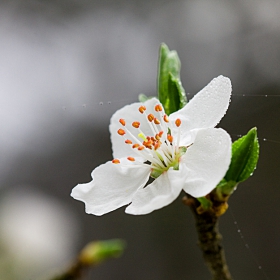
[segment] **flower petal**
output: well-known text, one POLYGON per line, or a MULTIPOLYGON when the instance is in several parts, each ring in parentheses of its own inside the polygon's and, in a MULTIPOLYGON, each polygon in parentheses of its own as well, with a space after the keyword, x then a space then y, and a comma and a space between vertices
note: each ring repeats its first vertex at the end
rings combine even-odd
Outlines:
POLYGON ((119 128, 122 128, 122 126, 119 122, 119 119, 125 119, 126 123, 126 126, 133 135, 142 143, 142 140, 138 136, 139 130, 135 128, 130 125, 135 121, 140 121, 140 128, 142 132, 146 135, 151 135, 152 133, 151 129, 148 122, 146 118, 146 114, 141 114, 138 110, 140 106, 145 105, 147 114, 151 113, 155 114, 156 112, 154 110, 155 105, 160 104, 157 98, 153 98, 143 103, 137 102, 139 103, 134 103, 126 106, 115 112, 111 119, 109 129, 111 134, 111 138, 113 154, 113 158, 118 158, 130 156, 139 157, 139 155, 132 149, 130 145, 124 143, 125 139, 129 139, 136 143, 128 133, 124 136, 120 136, 117 132, 119 128))
POLYGON ((198 131, 193 145, 189 147, 185 155, 181 159, 181 165, 186 165, 188 170, 188 174, 185 179, 183 190, 194 197, 201 197, 206 195, 213 190, 223 177, 225 174, 229 166, 231 158, 231 140, 229 135, 222 129, 211 128, 207 129, 202 129, 198 131))
POLYGON ((139 187, 143 187, 149 178, 150 168, 144 165, 133 165, 113 164, 112 162, 108 162, 96 168, 92 173, 93 180, 91 182, 84 184, 78 184, 72 191, 71 196, 76 199, 84 202, 87 214, 102 215, 118 208, 131 202, 132 197, 139 187))
POLYGON ((150 184, 144 188, 139 188, 132 198, 132 203, 126 208, 125 212, 131 214, 138 215, 147 214, 155 210, 163 207, 169 204, 175 200, 181 192, 183 184, 183 180, 180 171, 170 169, 161 175, 150 184))
POLYGON ((231 93, 231 84, 230 79, 223 76, 218 76, 220 77, 215 78, 205 87, 199 92, 189 101, 185 107, 178 111, 170 115, 169 118, 172 123, 178 118, 180 118, 182 122, 181 126, 182 136, 182 140, 189 131, 193 129, 204 128, 208 128, 215 127, 219 122, 222 118, 226 112, 229 105, 231 93))

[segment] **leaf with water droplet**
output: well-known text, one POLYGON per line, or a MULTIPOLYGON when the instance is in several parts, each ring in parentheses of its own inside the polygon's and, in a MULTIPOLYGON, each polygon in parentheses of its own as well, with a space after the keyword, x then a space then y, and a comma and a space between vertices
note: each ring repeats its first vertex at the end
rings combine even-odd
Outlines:
POLYGON ((187 102, 186 94, 180 80, 180 72, 181 64, 178 55, 176 51, 170 51, 166 44, 162 44, 160 48, 159 60, 158 71, 158 96, 160 101, 164 107, 166 114, 169 115, 174 112, 177 111, 185 106, 187 102))
POLYGON ((259 143, 257 137, 257 128, 252 128, 246 135, 242 137, 235 141, 232 145, 232 157, 230 166, 225 176, 226 181, 234 181, 237 183, 244 181, 250 177, 255 169, 258 161, 259 155, 259 143))

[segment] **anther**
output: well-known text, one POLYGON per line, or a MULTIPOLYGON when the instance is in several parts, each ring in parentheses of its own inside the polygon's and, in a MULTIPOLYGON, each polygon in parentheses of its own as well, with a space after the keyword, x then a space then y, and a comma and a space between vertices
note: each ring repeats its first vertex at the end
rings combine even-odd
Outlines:
POLYGON ((155 107, 155 111, 158 111, 156 112, 162 111, 162 106, 159 104, 158 103, 155 107))
POLYGON ((137 144, 133 144, 132 148, 135 149, 133 148, 138 148, 140 145, 136 143, 137 144))
POLYGON ((128 144, 132 144, 132 141, 128 139, 124 141, 126 142, 124 143, 128 144))
POLYGON ((154 149, 157 150, 160 146, 160 142, 156 142, 154 145, 154 149))
POLYGON ((166 123, 170 122, 169 121, 169 119, 167 115, 163 115, 165 116, 163 118, 166 123))
POLYGON ((180 119, 176 119, 175 123, 178 128, 181 124, 181 120, 180 119))
POLYGON ((158 135, 160 136, 158 137, 162 137, 162 136, 164 132, 165 131, 160 131, 158 135))
POLYGON ((143 146, 139 146, 138 149, 140 151, 146 148, 143 146))
POLYGON ((116 132, 120 135, 123 136, 125 133, 126 132, 122 129, 120 129, 116 132))
POLYGON ((149 114, 147 117, 150 122, 151 122, 155 119, 154 118, 153 114, 149 114))
POLYGON ((135 158, 131 157, 127 157, 128 160, 131 161, 135 161, 135 158))
POLYGON ((112 163, 117 164, 121 163, 119 162, 121 161, 117 159, 113 159, 112 162, 112 163))
POLYGON ((154 118, 154 123, 158 125, 159 123, 160 125, 160 121, 156 118, 154 118))
POLYGON ((142 106, 139 107, 139 111, 142 115, 146 109, 146 107, 142 105, 142 106))
POLYGON ((132 123, 132 126, 136 128, 139 128, 140 126, 140 122, 135 121, 135 122, 132 123))
POLYGON ((125 125, 126 124, 124 119, 120 119, 119 121, 124 127, 125 125))
POLYGON ((167 136, 168 141, 171 143, 173 142, 173 136, 169 134, 167 136))

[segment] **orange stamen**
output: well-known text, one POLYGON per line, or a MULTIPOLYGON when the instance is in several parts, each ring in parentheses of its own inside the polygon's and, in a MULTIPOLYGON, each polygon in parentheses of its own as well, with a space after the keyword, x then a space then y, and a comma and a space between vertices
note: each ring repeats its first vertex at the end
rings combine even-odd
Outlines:
POLYGON ((169 134, 167 136, 168 141, 171 143, 173 142, 173 136, 169 134))
POLYGON ((140 124, 141 123, 136 121, 132 123, 132 126, 136 128, 139 128, 140 124))
POLYGON ((169 121, 169 119, 167 115, 163 115, 165 116, 163 118, 166 123, 170 122, 169 121))
POLYGON ((142 106, 139 107, 139 111, 142 115, 146 109, 146 107, 142 105, 142 106))
POLYGON ((161 137, 162 137, 162 136, 164 132, 165 131, 160 131, 158 135, 161 137))
POLYGON ((138 149, 140 151, 144 149, 146 147, 142 146, 139 146, 138 149))
POLYGON ((136 143, 137 144, 133 144, 132 148, 135 149, 133 148, 138 148, 140 145, 136 143))
POLYGON ((120 135, 123 136, 125 133, 126 132, 122 129, 120 129, 116 132, 120 135))
POLYGON ((126 124, 124 119, 120 119, 119 121, 124 127, 125 125, 126 124))
POLYGON ((149 114, 147 117, 150 122, 152 122, 153 121, 155 117, 154 118, 153 114, 149 114))
POLYGON ((159 123, 160 125, 160 121, 156 118, 154 118, 154 123, 158 125, 159 123))
POLYGON ((121 161, 117 159, 113 159, 112 162, 112 163, 117 164, 121 163, 119 162, 121 161))
POLYGON ((155 107, 155 111, 158 111, 156 112, 162 111, 162 106, 159 104, 158 103, 155 107))
POLYGON ((132 144, 132 141, 128 139, 124 141, 126 142, 124 143, 128 144, 132 144))
POLYGON ((180 119, 176 119, 175 123, 178 128, 181 124, 181 120, 180 119))
POLYGON ((127 157, 128 160, 131 161, 135 161, 135 158, 131 157, 127 157))
POLYGON ((154 145, 154 149, 156 150, 160 147, 160 143, 162 142, 156 142, 154 145))

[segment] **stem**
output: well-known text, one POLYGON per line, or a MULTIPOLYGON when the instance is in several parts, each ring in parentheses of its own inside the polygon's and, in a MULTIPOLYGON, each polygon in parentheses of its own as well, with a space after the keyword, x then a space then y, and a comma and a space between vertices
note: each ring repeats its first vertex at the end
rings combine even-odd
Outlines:
POLYGON ((52 280, 74 280, 81 279, 82 275, 83 275, 83 271, 85 268, 86 267, 79 262, 77 262, 65 272, 60 275, 57 276, 51 279, 52 280))
POLYGON ((196 224, 196 228, 198 235, 199 242, 197 243, 202 251, 204 260, 212 275, 212 280, 233 280, 231 276, 226 262, 224 250, 222 244, 222 237, 219 232, 218 225, 218 217, 215 212, 211 211, 206 211, 200 214, 196 211, 199 206, 199 202, 194 198, 188 195, 182 199, 184 203, 190 207, 195 218, 196 224))

